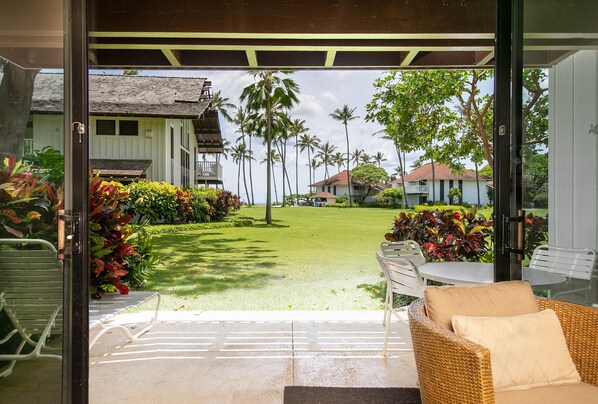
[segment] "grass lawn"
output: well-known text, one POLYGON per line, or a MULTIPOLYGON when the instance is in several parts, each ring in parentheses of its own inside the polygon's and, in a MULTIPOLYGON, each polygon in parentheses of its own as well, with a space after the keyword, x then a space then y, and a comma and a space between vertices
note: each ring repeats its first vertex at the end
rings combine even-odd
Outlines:
POLYGON ((157 247, 163 255, 163 263, 150 279, 146 289, 159 290, 163 295, 164 310, 341 310, 378 309, 382 307, 382 298, 376 298, 383 280, 375 255, 384 234, 392 225, 393 216, 399 211, 379 209, 347 209, 300 207, 273 208, 273 226, 267 226, 263 220, 265 207, 251 207, 240 210, 239 215, 254 217, 256 221, 253 227, 226 228, 157 235, 154 239, 157 247))

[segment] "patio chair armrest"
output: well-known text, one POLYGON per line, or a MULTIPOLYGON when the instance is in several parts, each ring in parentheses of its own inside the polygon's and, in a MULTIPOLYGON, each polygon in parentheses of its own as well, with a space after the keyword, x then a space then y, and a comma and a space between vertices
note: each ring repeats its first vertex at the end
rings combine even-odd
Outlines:
POLYGON ((445 403, 449 402, 468 403, 495 403, 490 355, 490 351, 486 348, 463 338, 441 327, 429 320, 425 313, 423 299, 418 299, 409 308, 409 322, 421 393, 422 401, 428 403, 445 403))
POLYGON ((567 343, 570 353, 583 382, 598 386, 598 354, 598 309, 591 307, 550 299, 538 298, 538 304, 540 309, 551 309, 555 311, 560 321, 567 343))

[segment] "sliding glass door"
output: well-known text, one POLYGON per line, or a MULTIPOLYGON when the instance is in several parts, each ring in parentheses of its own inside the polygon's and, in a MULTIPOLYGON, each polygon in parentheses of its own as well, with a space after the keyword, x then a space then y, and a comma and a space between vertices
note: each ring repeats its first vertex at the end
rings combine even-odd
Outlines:
MULTIPOLYGON (((2 1, 0 7, 0 324, 0 401, 15 403, 49 403, 86 401, 87 375, 87 343, 81 334, 83 327, 77 326, 82 313, 87 313, 85 272, 86 241, 81 232, 87 213, 87 172, 79 173, 87 158, 86 143, 77 140, 85 135, 85 79, 77 79, 76 71, 86 71, 71 61, 81 53, 85 40, 73 41, 73 26, 81 25, 81 7, 86 3, 63 0, 31 1, 16 2, 2 1)), ((78 38, 84 32, 79 27, 78 38)))

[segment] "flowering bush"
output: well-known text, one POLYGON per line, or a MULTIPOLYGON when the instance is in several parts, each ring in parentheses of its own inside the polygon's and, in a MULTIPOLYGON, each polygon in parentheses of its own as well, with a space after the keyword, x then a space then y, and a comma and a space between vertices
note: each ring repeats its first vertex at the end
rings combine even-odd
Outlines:
POLYGON ((186 223, 190 221, 193 215, 194 205, 194 197, 191 191, 179 188, 176 188, 176 200, 177 206, 178 216, 181 221, 186 223))
POLYGON ((401 213, 394 221, 393 231, 386 234, 385 238, 389 241, 414 240, 423 246, 423 251, 429 261, 478 261, 487 253, 493 233, 493 223, 482 216, 477 214, 477 210, 474 208, 463 213, 452 211, 441 211, 430 210, 417 213, 401 213))
POLYGON ((530 260, 534 250, 534 249, 540 245, 546 243, 548 238, 548 217, 536 216, 529 212, 525 219, 525 256, 530 260))
POLYGON ((12 155, 3 159, 3 166, 0 170, 0 237, 35 238, 41 238, 56 244, 57 238, 56 226, 57 220, 57 212, 63 201, 63 193, 62 188, 53 183, 49 183, 34 175, 31 171, 31 167, 16 161, 12 155))

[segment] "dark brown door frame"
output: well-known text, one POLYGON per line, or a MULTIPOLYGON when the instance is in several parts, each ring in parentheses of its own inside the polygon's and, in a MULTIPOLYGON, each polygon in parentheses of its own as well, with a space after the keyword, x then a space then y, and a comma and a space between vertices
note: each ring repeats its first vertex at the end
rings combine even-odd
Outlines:
POLYGON ((63 367, 63 403, 88 403, 89 329, 89 280, 88 215, 89 199, 88 143, 87 133, 88 123, 88 93, 87 0, 65 0, 65 19, 65 98, 65 181, 69 178, 72 188, 72 205, 68 208, 66 213, 75 218, 79 218, 77 230, 71 243, 71 265, 64 266, 71 269, 65 285, 64 321, 66 329, 64 333, 63 352, 64 356, 63 367))

